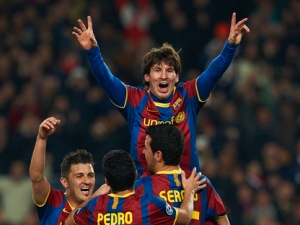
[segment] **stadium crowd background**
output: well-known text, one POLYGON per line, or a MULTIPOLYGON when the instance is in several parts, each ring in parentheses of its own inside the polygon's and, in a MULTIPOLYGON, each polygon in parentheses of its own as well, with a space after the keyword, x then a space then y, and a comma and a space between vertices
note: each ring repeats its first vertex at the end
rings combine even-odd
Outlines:
POLYGON ((129 134, 126 123, 99 86, 91 73, 85 54, 71 33, 79 17, 86 23, 86 15, 92 15, 93 28, 104 59, 114 74, 127 84, 142 85, 141 63, 142 57, 151 47, 167 42, 179 50, 183 65, 183 72, 180 77, 181 82, 199 75, 220 51, 227 37, 232 13, 237 11, 237 20, 248 17, 249 34, 245 34, 231 65, 215 88, 210 99, 198 116, 198 134, 197 141, 202 172, 210 179, 224 201, 232 225, 300 225, 300 119, 300 0, 246 0, 234 1, 212 0, 138 0, 88 0, 2 0, 0 6, 0 225, 37 225, 38 221, 31 198, 31 185, 28 176, 28 168, 39 124, 48 116, 54 116, 62 120, 63 126, 48 140, 47 177, 53 185, 59 189, 60 163, 66 152, 80 148, 84 148, 92 152, 96 161, 95 170, 99 177, 97 184, 103 182, 101 175, 101 161, 104 154, 113 149, 129 149, 129 134))

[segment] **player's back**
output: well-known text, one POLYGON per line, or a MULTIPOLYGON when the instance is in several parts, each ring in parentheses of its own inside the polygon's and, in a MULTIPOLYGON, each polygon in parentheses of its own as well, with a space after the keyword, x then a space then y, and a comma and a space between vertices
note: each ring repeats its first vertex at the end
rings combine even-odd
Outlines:
MULTIPOLYGON (((136 192, 143 194, 152 194, 156 195, 160 197, 166 201, 171 205, 176 207, 180 207, 184 194, 184 190, 181 185, 181 170, 174 170, 172 171, 160 171, 154 175, 143 178, 139 180, 135 183, 136 192)), ((206 181, 206 187, 195 194, 194 199, 194 210, 192 216, 191 225, 197 225, 201 224, 204 225, 206 219, 208 218, 225 214, 225 208, 219 196, 212 186, 209 180, 206 181)), ((204 178, 203 174, 200 179, 204 178)))
POLYGON ((150 195, 142 195, 135 193, 131 193, 122 196, 120 195, 110 194, 106 195, 98 196, 94 198, 90 201, 82 208, 78 210, 74 213, 74 219, 77 224, 106 224, 104 225, 113 224, 129 224, 133 225, 148 224, 167 224, 173 225, 177 218, 177 209, 170 206, 164 201, 156 196, 150 195))

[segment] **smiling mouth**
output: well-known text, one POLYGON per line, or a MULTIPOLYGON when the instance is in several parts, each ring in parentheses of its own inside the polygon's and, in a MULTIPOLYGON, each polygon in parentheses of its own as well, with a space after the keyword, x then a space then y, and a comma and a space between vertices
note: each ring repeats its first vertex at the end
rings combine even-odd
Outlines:
POLYGON ((81 190, 81 191, 84 195, 88 195, 89 193, 90 188, 86 187, 84 188, 79 189, 81 190))

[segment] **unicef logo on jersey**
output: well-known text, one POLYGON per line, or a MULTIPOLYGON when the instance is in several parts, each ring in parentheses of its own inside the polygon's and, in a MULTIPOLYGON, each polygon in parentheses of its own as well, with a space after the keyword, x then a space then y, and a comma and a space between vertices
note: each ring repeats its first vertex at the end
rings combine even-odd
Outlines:
POLYGON ((143 125, 147 127, 149 126, 161 124, 174 124, 174 123, 178 124, 184 121, 185 119, 185 112, 179 112, 176 116, 172 116, 170 120, 165 121, 155 120, 156 119, 143 118, 143 125))
POLYGON ((173 209, 167 202, 166 204, 166 213, 169 215, 173 215, 173 209))

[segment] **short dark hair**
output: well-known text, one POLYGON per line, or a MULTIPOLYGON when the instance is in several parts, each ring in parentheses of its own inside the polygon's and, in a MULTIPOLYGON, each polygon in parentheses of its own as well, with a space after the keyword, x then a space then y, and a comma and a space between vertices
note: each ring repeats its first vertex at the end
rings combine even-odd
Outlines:
POLYGON ((124 150, 120 149, 116 150, 113 150, 107 153, 104 157, 102 163, 102 167, 104 176, 109 184, 113 192, 123 191, 132 188, 134 184, 134 182, 136 178, 136 169, 135 164, 132 158, 129 153, 124 150))
MULTIPOLYGON (((152 48, 148 53, 147 52, 143 58, 142 65, 142 75, 149 74, 152 67, 156 64, 162 63, 163 62, 170 66, 173 66, 176 74, 180 74, 182 69, 181 61, 179 55, 180 49, 177 53, 174 49, 171 44, 165 43, 159 48, 152 48)), ((149 87, 149 82, 148 82, 144 80, 143 81, 145 87, 149 87)))
POLYGON ((162 153, 162 155, 165 165, 170 165, 174 166, 179 165, 181 157, 183 153, 184 149, 184 138, 182 133, 179 128, 174 125, 168 124, 157 124, 159 125, 154 125, 147 127, 146 132, 147 135, 151 137, 150 147, 151 147, 153 153, 157 152, 159 149, 162 153))
POLYGON ((94 163, 92 154, 86 150, 84 149, 78 149, 75 151, 69 152, 69 153, 65 155, 61 164, 61 176, 67 179, 71 169, 71 165, 74 165, 82 163, 83 164, 91 164, 93 167, 95 163, 94 163))

